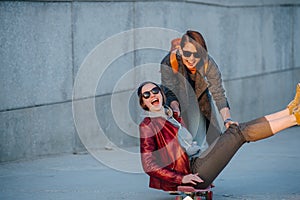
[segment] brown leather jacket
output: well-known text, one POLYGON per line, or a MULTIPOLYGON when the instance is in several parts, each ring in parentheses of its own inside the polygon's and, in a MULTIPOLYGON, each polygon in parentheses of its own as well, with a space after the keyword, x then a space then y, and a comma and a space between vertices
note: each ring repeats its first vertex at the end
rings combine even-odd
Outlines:
MULTIPOLYGON (((201 101, 203 97, 207 97, 206 92, 210 92, 215 102, 218 109, 219 110, 225 107, 229 107, 229 105, 222 82, 221 72, 212 57, 208 56, 208 64, 207 68, 204 73, 204 61, 202 60, 198 63, 196 67, 197 69, 195 81, 194 92, 198 100, 201 101)), ((170 59, 170 53, 161 61, 161 79, 164 92, 167 98, 167 106, 174 100, 176 100, 182 104, 188 103, 187 97, 189 97, 188 93, 193 91, 187 91, 189 88, 188 78, 188 74, 187 70, 182 61, 181 56, 177 55, 178 66, 177 73, 174 72, 171 66, 170 59)), ((201 111, 210 120, 210 105, 207 100, 203 100, 203 102, 199 102, 199 107, 201 111)))
MULTIPOLYGON (((171 54, 170 53, 161 61, 161 76, 162 86, 167 99, 166 98, 166 103, 169 107, 171 102, 175 100, 180 103, 181 111, 187 111, 190 104, 198 101, 198 105, 201 112, 205 117, 207 121, 206 124, 208 128, 209 124, 210 126, 209 130, 216 136, 221 133, 221 128, 218 123, 216 116, 216 111, 212 105, 211 97, 215 101, 218 111, 225 107, 231 108, 229 106, 222 82, 221 72, 212 57, 208 56, 207 67, 205 71, 205 64, 203 60, 202 60, 196 65, 197 71, 195 75, 195 84, 193 88, 188 81, 188 71, 183 62, 181 56, 177 52, 176 57, 178 64, 177 72, 174 72, 171 63, 170 58, 171 54), (194 98, 193 102, 189 101, 194 98), (196 96, 190 95, 192 94, 196 96)), ((187 122, 189 121, 187 116, 185 116, 189 114, 183 112, 182 115, 184 120, 187 122)), ((216 138, 212 136, 212 139, 208 139, 209 144, 216 138)))
MULTIPOLYGON (((139 128, 140 130, 140 146, 141 158, 144 171, 150 176, 150 180, 149 187, 166 191, 176 191, 179 184, 180 186, 183 176, 190 173, 190 165, 188 155, 184 151, 180 145, 177 138, 178 128, 173 125, 168 121, 162 117, 146 117, 140 124, 139 128)), ((181 119, 174 115, 174 118, 181 123, 181 119)))

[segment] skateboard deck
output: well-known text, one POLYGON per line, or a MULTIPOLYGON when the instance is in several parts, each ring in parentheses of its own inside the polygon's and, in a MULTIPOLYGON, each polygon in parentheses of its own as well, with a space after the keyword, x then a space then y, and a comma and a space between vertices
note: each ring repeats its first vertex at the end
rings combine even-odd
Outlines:
POLYGON ((177 188, 178 192, 181 192, 181 194, 175 197, 175 200, 212 200, 213 194, 211 187, 209 187, 205 189, 195 189, 194 187, 188 186, 178 186, 177 188))

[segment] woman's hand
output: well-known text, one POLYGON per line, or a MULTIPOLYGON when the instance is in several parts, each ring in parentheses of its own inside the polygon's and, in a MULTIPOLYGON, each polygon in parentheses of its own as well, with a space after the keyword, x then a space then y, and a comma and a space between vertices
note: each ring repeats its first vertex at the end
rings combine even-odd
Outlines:
POLYGON ((179 103, 176 101, 172 101, 170 104, 171 109, 172 107, 173 112, 177 112, 179 117, 180 115, 179 103))
POLYGON ((239 123, 235 121, 232 120, 231 117, 230 111, 228 107, 225 107, 221 109, 220 112, 222 117, 224 121, 224 125, 227 130, 231 124, 235 124, 235 125, 239 126, 239 123))
POLYGON ((239 126, 239 123, 235 121, 229 120, 225 121, 227 120, 224 121, 224 125, 226 128, 227 130, 231 124, 235 124, 235 125, 239 126))
POLYGON ((204 182, 198 175, 198 173, 194 174, 189 174, 184 176, 182 180, 182 183, 186 184, 190 183, 194 185, 198 184, 196 183, 200 183, 204 182))

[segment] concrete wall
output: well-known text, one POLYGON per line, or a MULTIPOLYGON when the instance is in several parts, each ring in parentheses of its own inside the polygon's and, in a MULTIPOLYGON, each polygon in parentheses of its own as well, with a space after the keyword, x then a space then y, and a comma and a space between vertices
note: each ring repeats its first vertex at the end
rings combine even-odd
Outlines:
POLYGON ((137 125, 140 119, 134 91, 138 83, 146 79, 159 81, 159 63, 168 50, 170 40, 176 36, 180 36, 186 29, 194 29, 202 32, 207 42, 209 52, 218 64, 223 74, 224 82, 232 109, 232 116, 240 122, 269 113, 285 106, 293 98, 295 85, 300 79, 300 32, 300 2, 296 0, 286 0, 225 1, 215 0, 211 1, 199 0, 175 1, 125 1, 24 1, 20 2, 8 1, 0 1, 0 134, 0 162, 32 158, 53 154, 78 152, 84 150, 79 137, 84 141, 86 137, 94 142, 93 147, 103 148, 109 141, 119 146, 130 146, 138 144, 138 134, 137 125), (76 80, 81 80, 83 84, 76 86, 76 80), (144 28, 130 33, 135 28, 144 28), (99 131, 104 133, 98 139, 99 131), (85 74, 84 69, 90 70, 85 74))

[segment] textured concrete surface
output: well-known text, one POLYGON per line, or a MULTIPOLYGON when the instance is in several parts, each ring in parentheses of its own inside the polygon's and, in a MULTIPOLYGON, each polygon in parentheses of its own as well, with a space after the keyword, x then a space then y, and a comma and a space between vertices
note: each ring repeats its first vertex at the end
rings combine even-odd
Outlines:
MULTIPOLYGON (((124 171, 129 168, 137 172, 140 166, 140 162, 130 159, 129 154, 116 154, 114 150, 102 150, 101 153, 104 159, 99 161, 89 154, 69 155, 63 155, 55 157, 42 158, 29 161, 6 163, 0 164, 0 200, 7 200, 17 199, 28 200, 37 200, 60 199, 69 200, 123 199, 138 200, 142 199, 147 200, 153 199, 162 200, 171 200, 175 198, 164 192, 148 188, 148 176, 143 173, 129 173, 124 171), (109 160, 111 164, 109 168, 105 159, 109 160)), ((234 200, 238 199, 249 200, 298 200, 300 197, 300 186, 299 182, 300 176, 300 149, 299 145, 300 137, 300 127, 295 127, 280 133, 274 137, 254 143, 245 144, 215 181, 214 196, 213 200, 234 200)), ((124 148, 124 149, 124 150, 138 154, 138 147, 124 148)))
POLYGON ((1 44, 0 55, 0 71, 1 77, 0 81, 1 87, 0 110, 14 109, 57 102, 62 102, 71 98, 72 90, 72 50, 71 25, 71 8, 69 3, 54 3, 50 4, 23 2, 0 2, 0 22, 1 26, 0 31, 1 44))
MULTIPOLYGON (((0 1, 0 130, 0 161, 8 161, 67 152, 79 152, 84 149, 79 138, 72 108, 72 101, 82 102, 92 100, 96 96, 96 105, 92 105, 96 113, 98 123, 92 125, 90 116, 85 113, 81 118, 85 120, 86 130, 97 131, 97 127, 101 126, 108 138, 117 144, 125 146, 136 145, 136 125, 140 113, 134 100, 134 90, 141 81, 152 80, 159 82, 159 64, 169 48, 170 42, 174 35, 179 36, 188 29, 194 29, 200 31, 206 39, 209 52, 220 67, 232 110, 233 118, 242 122, 274 111, 285 106, 294 95, 294 88, 300 77, 300 39, 299 0, 264 0, 244 1, 232 0, 141 1, 43 1, 0 1), (101 54, 87 65, 96 67, 82 78, 85 84, 79 89, 85 95, 74 95, 74 85, 81 71, 81 67, 87 57, 99 47, 101 54), (148 27, 157 27, 162 30, 171 30, 172 34, 159 34, 150 31, 140 34, 136 31, 120 40, 119 36, 128 31, 148 27), (97 80, 95 88, 88 84, 90 80, 97 80), (114 113, 110 110, 121 110, 114 113)), ((106 143, 102 139, 99 143, 103 147, 106 143)))
POLYGON ((68 126, 73 123, 73 121, 71 109, 71 103, 61 104, 29 108, 12 112, 2 112, 0 115, 1 126, 0 127, 1 138, 0 153, 0 162, 17 160, 22 159, 28 159, 42 155, 48 155, 49 152, 57 154, 62 153, 73 152, 74 144, 74 137, 75 131, 74 126, 68 126))

